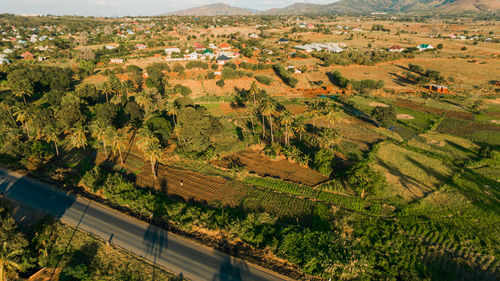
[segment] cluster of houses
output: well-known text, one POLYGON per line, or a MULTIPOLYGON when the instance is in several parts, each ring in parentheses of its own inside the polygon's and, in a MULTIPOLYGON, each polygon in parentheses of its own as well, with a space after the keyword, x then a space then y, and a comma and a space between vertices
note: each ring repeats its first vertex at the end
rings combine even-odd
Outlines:
POLYGON ((224 42, 218 45, 210 44, 206 47, 199 43, 195 43, 193 46, 193 51, 186 49, 183 55, 180 48, 174 47, 165 48, 165 52, 167 56, 166 61, 187 60, 209 60, 216 59, 216 63, 223 65, 232 58, 240 57, 240 53, 230 50, 232 49, 230 45, 224 42))
POLYGON ((346 46, 346 44, 340 43, 313 43, 309 44, 301 45, 297 45, 293 48, 307 52, 318 51, 326 51, 335 53, 339 53, 343 51, 346 46))

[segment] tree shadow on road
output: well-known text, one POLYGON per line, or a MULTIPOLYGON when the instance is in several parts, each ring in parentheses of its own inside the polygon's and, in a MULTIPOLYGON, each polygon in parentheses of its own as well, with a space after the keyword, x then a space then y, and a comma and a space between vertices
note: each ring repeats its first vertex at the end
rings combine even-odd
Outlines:
POLYGON ((211 281, 242 281, 244 276, 248 276, 248 265, 241 261, 236 260, 230 256, 226 256, 220 265, 218 272, 212 277, 211 281))

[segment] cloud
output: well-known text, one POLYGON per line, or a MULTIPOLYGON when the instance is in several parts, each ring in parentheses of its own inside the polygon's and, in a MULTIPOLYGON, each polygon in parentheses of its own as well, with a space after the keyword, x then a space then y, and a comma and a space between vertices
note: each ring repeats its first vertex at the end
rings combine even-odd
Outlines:
POLYGON ((120 5, 118 3, 113 1, 99 0, 95 0, 90 2, 98 6, 108 6, 108 7, 112 6, 116 6, 120 5))

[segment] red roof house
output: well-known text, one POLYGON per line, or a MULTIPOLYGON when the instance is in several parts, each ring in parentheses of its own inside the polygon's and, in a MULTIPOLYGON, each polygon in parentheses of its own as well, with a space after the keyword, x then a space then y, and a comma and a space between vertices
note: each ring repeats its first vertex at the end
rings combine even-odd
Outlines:
POLYGON ((21 57, 24 59, 34 59, 34 55, 30 52, 26 52, 22 54, 21 53, 21 57))

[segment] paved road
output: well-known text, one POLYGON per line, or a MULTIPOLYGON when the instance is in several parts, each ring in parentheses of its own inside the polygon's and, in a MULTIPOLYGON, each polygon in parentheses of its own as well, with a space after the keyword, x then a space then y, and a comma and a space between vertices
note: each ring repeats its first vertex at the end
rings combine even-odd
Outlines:
POLYGON ((4 193, 6 197, 16 200, 59 218, 62 222, 94 234, 155 263, 176 273, 193 280, 247 280, 251 281, 266 280, 286 280, 285 278, 256 266, 206 247, 187 239, 178 236, 110 209, 90 200, 72 195, 32 179, 0 169, 0 192, 4 193))

